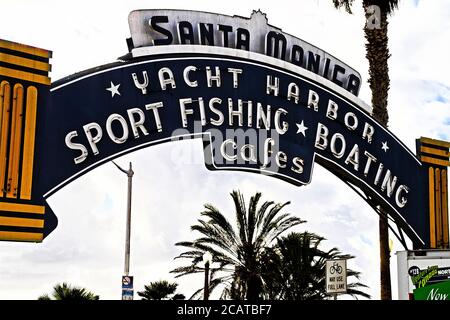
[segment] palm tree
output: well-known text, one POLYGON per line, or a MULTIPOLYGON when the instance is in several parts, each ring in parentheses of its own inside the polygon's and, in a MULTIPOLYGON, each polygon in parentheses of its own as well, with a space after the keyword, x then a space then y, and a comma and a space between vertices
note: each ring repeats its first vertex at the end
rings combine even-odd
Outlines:
MULTIPOLYGON (((277 237, 290 228, 304 222, 304 221, 287 213, 280 213, 289 202, 276 204, 272 201, 266 201, 257 207, 261 197, 261 193, 257 193, 250 198, 248 210, 242 194, 238 191, 233 191, 231 195, 235 205, 236 229, 232 225, 222 213, 211 204, 205 204, 205 211, 201 212, 202 219, 198 219, 198 224, 191 226, 191 230, 200 232, 201 237, 191 242, 186 241, 175 244, 189 249, 176 258, 186 258, 191 260, 190 265, 178 268, 172 271, 179 277, 189 274, 204 272, 204 267, 200 265, 204 254, 208 251, 212 256, 212 262, 219 266, 211 269, 209 287, 211 293, 218 285, 224 285, 225 288, 222 293, 222 298, 243 299, 255 300, 263 297, 264 285, 262 277, 262 260, 267 251, 271 251, 271 246, 277 237)), ((195 292, 191 298, 199 296, 203 288, 195 292)))
POLYGON ((175 294, 178 284, 174 282, 175 283, 170 283, 164 279, 160 281, 152 282, 148 285, 144 286, 145 290, 137 293, 141 298, 142 296, 142 300, 182 300, 186 297, 182 294, 175 294))
MULTIPOLYGON (((268 286, 267 295, 267 299, 302 300, 321 300, 331 297, 326 292, 326 261, 334 259, 351 259, 355 257, 343 254, 335 247, 327 251, 322 251, 319 247, 324 238, 312 233, 306 231, 301 233, 292 233, 279 239, 273 253, 266 257, 264 277, 268 286)), ((369 295, 357 289, 360 287, 368 287, 363 284, 358 282, 354 282, 347 285, 347 293, 353 297, 357 298, 359 296, 370 298, 369 295)), ((358 280, 360 273, 347 268, 347 278, 354 277, 358 280)))
MULTIPOLYGON (((366 18, 370 17, 372 13, 368 10, 371 5, 376 5, 380 10, 379 27, 371 28, 366 24, 364 28, 365 37, 367 41, 366 46, 366 56, 369 62, 369 83, 372 93, 372 97, 373 115, 383 126, 387 127, 389 118, 387 109, 388 101, 388 94, 390 82, 389 77, 388 60, 390 56, 388 45, 388 21, 387 17, 398 7, 399 0, 363 0, 363 6, 366 18)), ((387 214, 380 208, 379 228, 380 240, 380 268, 381 300, 391 300, 391 289, 389 259, 390 259, 389 244, 389 238, 387 214)), ((333 0, 334 6, 338 8, 344 7, 347 12, 351 14, 351 6, 354 0, 333 0)))
MULTIPOLYGON (((55 285, 53 289, 52 296, 54 300, 78 301, 99 300, 99 296, 91 292, 84 288, 77 287, 73 287, 66 283, 64 283, 55 285)), ((38 300, 52 300, 49 295, 46 294, 39 297, 38 300)))

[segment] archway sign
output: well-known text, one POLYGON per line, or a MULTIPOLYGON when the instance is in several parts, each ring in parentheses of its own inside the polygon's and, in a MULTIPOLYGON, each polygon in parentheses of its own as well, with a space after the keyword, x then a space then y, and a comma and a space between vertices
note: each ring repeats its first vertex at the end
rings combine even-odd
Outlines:
POLYGON ((127 41, 130 52, 116 62, 72 75, 51 84, 48 77, 50 52, 5 41, 0 44, 1 108, 0 183, 3 187, 0 209, 0 239, 39 242, 57 227, 57 219, 44 200, 75 179, 103 163, 129 152, 156 144, 190 138, 203 138, 206 164, 210 170, 240 170, 266 174, 297 185, 305 185, 311 182, 315 161, 347 183, 375 209, 380 205, 409 237, 416 247, 429 246, 430 224, 428 215, 427 170, 420 160, 397 138, 371 117, 371 109, 357 97, 361 83, 360 74, 323 50, 267 24, 267 17, 259 11, 246 18, 191 11, 169 10, 142 10, 130 12, 129 19, 131 37, 127 41))

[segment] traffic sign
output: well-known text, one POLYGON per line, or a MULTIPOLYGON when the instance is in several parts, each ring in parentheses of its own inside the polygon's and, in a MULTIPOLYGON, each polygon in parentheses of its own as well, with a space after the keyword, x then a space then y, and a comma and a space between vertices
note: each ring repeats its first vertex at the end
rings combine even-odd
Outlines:
POLYGON ((126 276, 122 276, 122 300, 133 300, 134 293, 133 288, 133 276, 129 276, 127 274, 126 276))
POLYGON ((129 289, 122 289, 122 300, 133 300, 134 292, 131 288, 131 290, 129 289))
POLYGON ((347 293, 347 276, 346 259, 340 260, 326 260, 326 292, 329 294, 347 293))
POLYGON ((122 289, 133 289, 133 276, 122 276, 122 289))

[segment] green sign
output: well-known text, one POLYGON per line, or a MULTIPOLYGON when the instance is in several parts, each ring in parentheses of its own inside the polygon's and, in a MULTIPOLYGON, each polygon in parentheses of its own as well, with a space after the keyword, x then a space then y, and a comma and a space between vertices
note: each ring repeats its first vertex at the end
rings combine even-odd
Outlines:
POLYGON ((420 270, 419 268, 415 267, 410 269, 410 273, 412 273, 415 275, 411 275, 411 279, 413 284, 418 288, 422 288, 422 287, 426 286, 429 280, 434 277, 438 274, 438 266, 429 266, 428 268, 424 270, 420 270))
POLYGON ((450 300, 450 281, 444 281, 432 285, 428 285, 424 287, 413 290, 415 300, 450 300))

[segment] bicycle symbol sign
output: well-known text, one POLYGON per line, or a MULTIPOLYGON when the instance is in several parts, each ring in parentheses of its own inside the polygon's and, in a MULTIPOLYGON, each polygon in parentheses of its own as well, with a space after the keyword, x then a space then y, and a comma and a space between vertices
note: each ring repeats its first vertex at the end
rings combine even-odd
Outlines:
POLYGON ((340 266, 337 262, 333 262, 333 264, 330 268, 330 274, 334 274, 335 272, 339 274, 341 274, 343 270, 342 267, 343 266, 340 266))
POLYGON ((347 291, 347 275, 346 260, 345 259, 341 260, 330 260, 326 261, 326 289, 327 293, 331 294, 344 293, 347 291))

